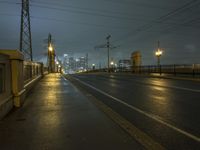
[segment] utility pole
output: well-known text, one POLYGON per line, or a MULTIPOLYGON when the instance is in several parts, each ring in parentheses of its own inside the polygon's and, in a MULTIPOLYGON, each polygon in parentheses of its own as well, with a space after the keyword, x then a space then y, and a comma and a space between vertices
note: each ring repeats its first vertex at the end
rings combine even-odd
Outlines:
POLYGON ((110 41, 111 35, 109 35, 106 37, 107 43, 107 50, 108 60, 107 64, 108 63, 107 65, 108 69, 108 74, 110 71, 110 41))
POLYGON ((31 30, 30 21, 29 4, 29 0, 22 0, 21 11, 21 20, 20 37, 20 51, 24 54, 25 60, 29 60, 31 61, 33 60, 32 53, 32 47, 31 30))
POLYGON ((110 50, 112 49, 114 49, 120 46, 112 46, 110 43, 111 34, 110 36, 109 34, 106 38, 107 42, 106 44, 98 45, 94 47, 95 49, 102 48, 107 48, 107 60, 108 58, 107 63, 107 67, 109 73, 110 71, 110 50))

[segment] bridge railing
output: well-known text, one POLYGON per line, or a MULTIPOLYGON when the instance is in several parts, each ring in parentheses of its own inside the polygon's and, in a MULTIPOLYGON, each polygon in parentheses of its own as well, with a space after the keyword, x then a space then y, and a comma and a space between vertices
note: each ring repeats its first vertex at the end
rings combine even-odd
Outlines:
POLYGON ((47 68, 44 67, 42 63, 36 62, 24 61, 24 58, 22 53, 17 50, 0 50, 0 119, 8 113, 14 106, 17 107, 23 106, 22 105, 27 95, 36 82, 40 80, 43 76, 43 75, 47 73, 47 68))
POLYGON ((24 61, 24 65, 23 63, 24 69, 23 67, 24 72, 23 70, 24 81, 25 85, 27 83, 36 77, 37 77, 43 74, 43 64, 39 62, 24 61))
POLYGON ((180 64, 178 65, 162 65, 156 66, 158 65, 150 66, 144 66, 132 67, 132 71, 136 73, 154 73, 163 74, 180 75, 184 75, 195 76, 199 76, 200 74, 200 64, 180 64))
MULTIPOLYGON (((171 65, 154 65, 138 66, 120 67, 111 67, 109 70, 111 72, 120 72, 127 73, 144 74, 150 74, 154 73, 162 75, 160 74, 164 74, 177 75, 183 75, 195 77, 200 77, 200 64, 175 64, 171 65)), ((108 70, 107 68, 102 68, 100 69, 92 69, 88 71, 90 72, 108 72, 108 70)))

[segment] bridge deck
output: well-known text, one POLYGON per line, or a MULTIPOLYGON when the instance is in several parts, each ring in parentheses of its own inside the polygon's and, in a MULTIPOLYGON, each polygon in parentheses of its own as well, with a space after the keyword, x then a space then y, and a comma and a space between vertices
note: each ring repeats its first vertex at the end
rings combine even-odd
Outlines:
POLYGON ((32 90, 23 107, 12 112, 2 120, 0 122, 0 149, 4 150, 5 149, 14 150, 18 149, 22 150, 35 149, 57 149, 76 149, 74 150, 83 149, 133 149, 144 149, 119 127, 109 119, 100 111, 81 93, 70 83, 66 81, 58 74, 49 74, 40 81, 32 90))

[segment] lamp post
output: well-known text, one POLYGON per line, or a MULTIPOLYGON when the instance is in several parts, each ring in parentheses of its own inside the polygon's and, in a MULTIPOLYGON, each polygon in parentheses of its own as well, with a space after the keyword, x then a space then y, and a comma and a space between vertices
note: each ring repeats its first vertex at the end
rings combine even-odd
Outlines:
POLYGON ((110 63, 111 67, 111 71, 115 70, 114 69, 114 62, 112 60, 110 63))
POLYGON ((155 53, 155 54, 157 58, 157 64, 159 67, 160 63, 160 58, 162 54, 162 51, 161 50, 157 50, 155 53))
POLYGON ((50 43, 49 50, 51 53, 53 50, 53 48, 51 44, 50 43))
POLYGON ((95 70, 95 64, 92 64, 92 69, 95 70))
POLYGON ((47 46, 48 50, 48 62, 49 72, 53 73, 54 71, 55 73, 55 50, 52 44, 52 41, 51 34, 49 34, 48 39, 48 48, 47 46))
POLYGON ((52 72, 52 54, 53 48, 51 44, 52 43, 49 43, 48 50, 48 59, 49 63, 48 61, 49 65, 48 63, 49 67, 49 72, 52 72))
POLYGON ((162 51, 160 48, 160 42, 158 40, 158 47, 156 51, 155 50, 155 55, 157 58, 157 65, 160 66, 160 57, 161 57, 163 52, 162 51))
POLYGON ((56 71, 59 72, 59 63, 60 62, 56 61, 56 71))
POLYGON ((54 72, 55 70, 55 54, 54 49, 51 43, 50 43, 48 48, 49 58, 49 62, 50 72, 54 72))

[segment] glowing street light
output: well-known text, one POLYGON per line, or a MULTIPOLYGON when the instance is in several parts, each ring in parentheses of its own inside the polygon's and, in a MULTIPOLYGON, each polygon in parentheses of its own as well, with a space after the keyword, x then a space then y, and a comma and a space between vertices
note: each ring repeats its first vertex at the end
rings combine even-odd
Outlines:
POLYGON ((95 64, 92 64, 92 68, 94 71, 95 68, 95 64))
POLYGON ((49 49, 48 47, 49 51, 53 51, 53 48, 51 44, 50 43, 49 49))
POLYGON ((160 57, 162 56, 163 52, 160 48, 160 46, 159 48, 160 44, 158 40, 158 48, 156 52, 155 50, 155 55, 157 58, 157 64, 159 67, 160 63, 160 57))
POLYGON ((110 64, 111 64, 112 67, 114 64, 114 62, 112 60, 110 64))

